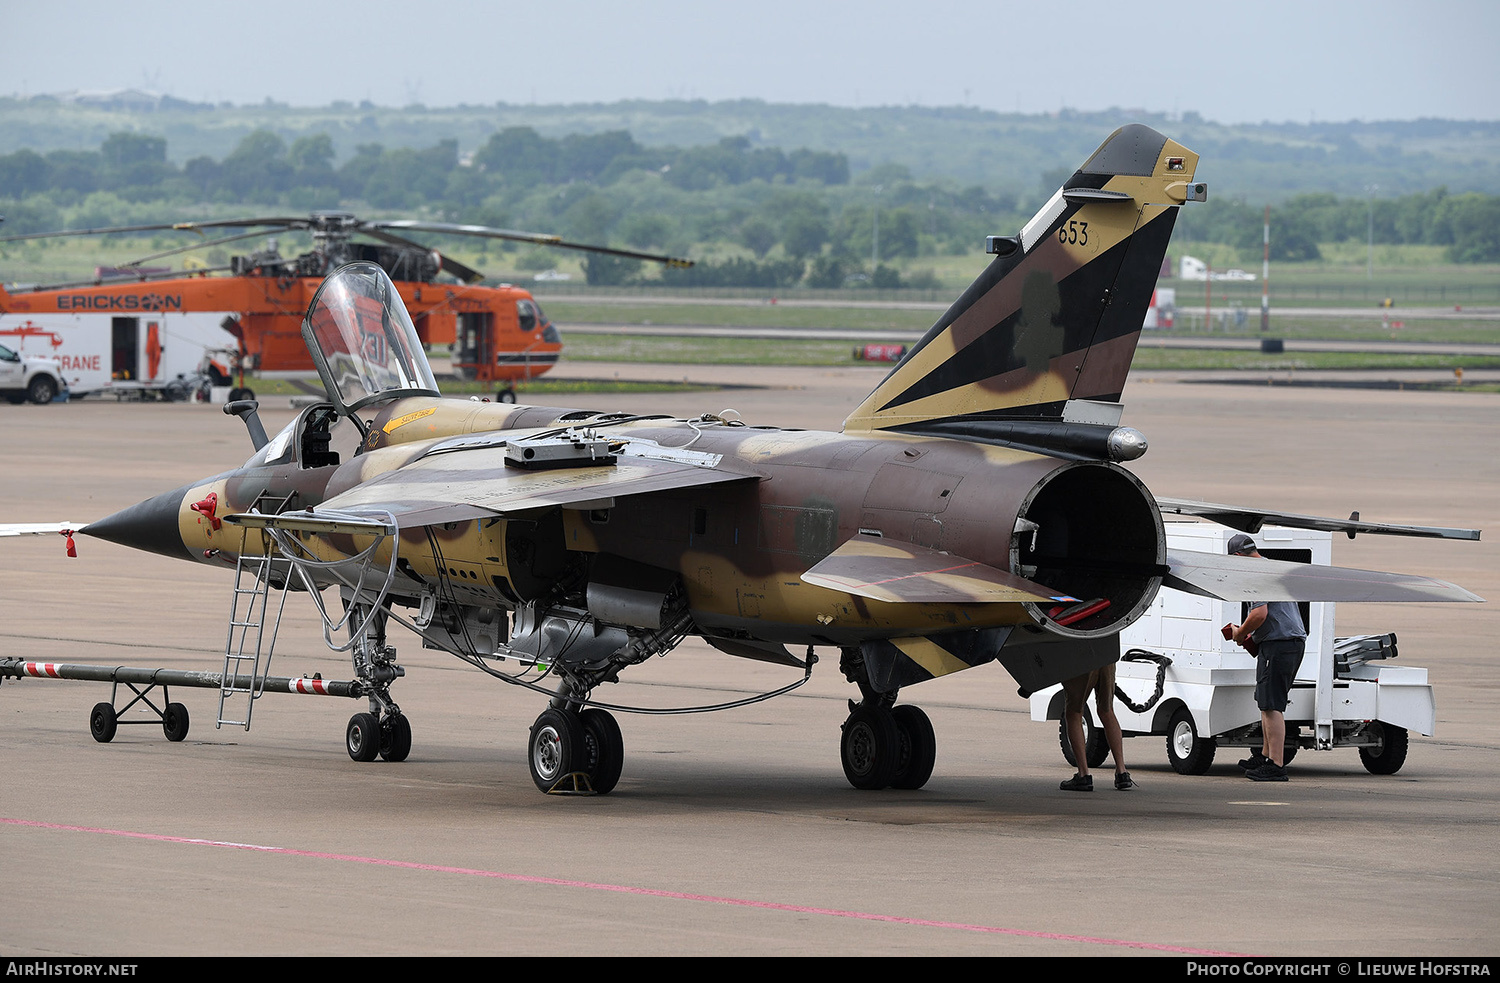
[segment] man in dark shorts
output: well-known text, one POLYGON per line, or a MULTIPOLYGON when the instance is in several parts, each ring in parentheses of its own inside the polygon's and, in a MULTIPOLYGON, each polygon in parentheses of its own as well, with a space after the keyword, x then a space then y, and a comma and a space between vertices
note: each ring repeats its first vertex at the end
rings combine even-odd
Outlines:
MULTIPOLYGON (((1270 601, 1251 608, 1243 624, 1232 626, 1232 639, 1242 645, 1248 637, 1258 646, 1256 669, 1256 701, 1262 717, 1263 743, 1261 750, 1242 762, 1246 777, 1254 781, 1284 782, 1288 780, 1283 760, 1286 729, 1284 715, 1293 681, 1304 654, 1306 633, 1297 604, 1290 601, 1270 601)), ((1249 535, 1237 534, 1231 538, 1227 549, 1230 554, 1260 558, 1255 542, 1249 535)))

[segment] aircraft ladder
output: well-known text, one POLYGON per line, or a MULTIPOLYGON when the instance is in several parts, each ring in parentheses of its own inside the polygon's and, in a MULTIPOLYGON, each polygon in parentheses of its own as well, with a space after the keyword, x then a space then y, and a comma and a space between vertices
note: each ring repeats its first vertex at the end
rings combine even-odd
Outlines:
MULTIPOLYGON (((262 555, 240 552, 237 562, 221 683, 217 727, 229 724, 249 729, 254 704, 264 693, 277 631, 286 600, 287 581, 279 587, 280 598, 268 642, 265 636, 265 624, 271 598, 273 567, 277 553, 268 546, 262 555), (244 707, 242 720, 230 715, 240 705, 244 707)), ((292 570, 284 569, 283 574, 289 580, 292 570)))

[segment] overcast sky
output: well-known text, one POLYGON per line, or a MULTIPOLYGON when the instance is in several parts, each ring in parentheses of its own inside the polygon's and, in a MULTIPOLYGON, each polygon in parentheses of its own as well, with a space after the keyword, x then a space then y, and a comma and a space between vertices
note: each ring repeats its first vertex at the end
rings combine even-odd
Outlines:
POLYGON ((416 3, 411 0, 259 0, 253 3, 0 0, 0 95, 140 88, 198 101, 258 102, 268 97, 299 106, 368 99, 379 105, 610 102, 622 99, 738 98, 862 107, 893 104, 962 105, 1031 113, 1116 106, 1171 113, 1193 111, 1220 122, 1443 118, 1500 120, 1500 3, 1493 0, 1318 0, 1180 4, 1082 0, 1056 4, 1009 2, 756 0, 751 3, 564 0, 416 3))

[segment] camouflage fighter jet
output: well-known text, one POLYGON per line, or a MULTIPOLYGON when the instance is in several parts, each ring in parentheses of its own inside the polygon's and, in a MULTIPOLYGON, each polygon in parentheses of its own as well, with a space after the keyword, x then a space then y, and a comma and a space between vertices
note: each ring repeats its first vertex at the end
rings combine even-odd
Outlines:
POLYGON ((257 578, 318 589, 338 585, 346 608, 340 620, 324 610, 330 644, 339 624, 370 709, 349 720, 346 749, 357 760, 406 758, 412 729, 390 692, 401 671, 385 638, 390 619, 497 676, 528 666, 551 701, 530 730, 528 761, 537 787, 610 791, 619 777, 624 750, 617 723, 593 698, 601 684, 694 634, 725 653, 811 671, 817 648, 833 649, 860 698, 842 728, 841 755, 848 780, 858 788, 920 788, 933 770, 936 738, 926 714, 896 698, 915 683, 998 660, 1028 692, 1119 658, 1118 633, 1145 610, 1162 584, 1231 600, 1479 600, 1459 587, 1429 578, 1168 551, 1161 512, 1199 513, 1253 532, 1265 521, 1343 530, 1477 538, 1477 531, 1391 526, 1155 498, 1122 463, 1145 452, 1144 436, 1119 424, 1121 392, 1179 206, 1206 197, 1194 153, 1141 124, 1114 132, 1015 237, 991 237, 992 263, 835 433, 765 428, 710 415, 694 419, 443 399, 392 282, 373 264, 350 264, 325 280, 302 327, 329 395, 269 440, 249 404, 238 405, 258 449, 243 467, 158 496, 81 529, 85 534, 257 578))

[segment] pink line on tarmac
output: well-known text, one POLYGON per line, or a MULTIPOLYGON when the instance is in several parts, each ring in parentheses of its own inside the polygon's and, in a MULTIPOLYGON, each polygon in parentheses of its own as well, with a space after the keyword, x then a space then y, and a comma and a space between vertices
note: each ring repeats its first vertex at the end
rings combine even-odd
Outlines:
POLYGON ((1240 956, 1245 954, 1162 944, 905 917, 827 908, 529 875, 270 846, 33 821, 0 816, 0 824, 23 827, 124 837, 157 842, 253 851, 282 855, 494 879, 514 882, 565 887, 768 910, 990 934, 1204 956, 1240 956))

